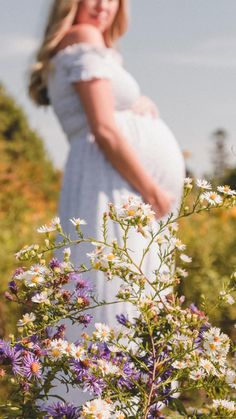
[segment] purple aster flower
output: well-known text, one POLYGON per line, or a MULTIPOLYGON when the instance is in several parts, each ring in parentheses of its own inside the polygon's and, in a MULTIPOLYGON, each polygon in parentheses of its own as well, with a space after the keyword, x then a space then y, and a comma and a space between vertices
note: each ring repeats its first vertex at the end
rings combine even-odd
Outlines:
POLYGON ((56 331, 54 335, 53 333, 52 339, 64 339, 66 328, 67 327, 63 324, 57 327, 57 331, 56 331))
POLYGON ((88 372, 89 366, 86 362, 79 360, 74 360, 76 361, 72 361, 72 365, 73 369, 76 374, 77 378, 78 381, 83 380, 84 380, 85 376, 87 379, 88 375, 88 372))
POLYGON ((8 287, 10 291, 14 294, 17 294, 18 288, 18 287, 15 281, 13 281, 15 280, 11 281, 8 283, 8 287))
POLYGON ((97 396, 101 396, 103 391, 105 387, 105 382, 101 379, 98 378, 91 375, 84 381, 84 390, 88 391, 90 394, 94 394, 97 396))
POLYGON ((128 315, 120 314, 122 315, 116 315, 116 318, 119 323, 125 326, 129 326, 130 324, 130 322, 128 318, 128 315))
POLYGON ((36 379, 41 379, 42 375, 41 374, 41 364, 38 357, 34 356, 32 353, 28 352, 24 355, 23 362, 23 371, 24 375, 29 379, 27 380, 36 379))
POLYGON ((20 267, 18 267, 15 271, 12 277, 13 278, 14 278, 24 272, 24 269, 20 267))
POLYGON ((46 408, 44 408, 44 411, 46 411, 48 415, 44 418, 46 419, 50 417, 60 419, 78 419, 80 414, 80 408, 76 407, 72 404, 68 404, 61 402, 56 402, 46 408))
POLYGON ((81 274, 77 273, 78 272, 73 272, 69 274, 69 279, 74 281, 75 283, 76 289, 83 289, 89 291, 87 292, 91 292, 92 291, 94 287, 93 286, 89 281, 82 278, 81 274))
POLYGON ((118 382, 118 386, 121 388, 124 386, 130 389, 134 386, 133 381, 137 381, 140 379, 141 373, 134 370, 134 368, 128 363, 130 362, 125 362, 125 364, 123 366, 123 376, 119 378, 118 382))
POLYGON ((22 375, 21 360, 22 356, 22 352, 21 350, 17 350, 15 347, 11 347, 9 342, 1 341, 0 344, 0 354, 1 360, 3 364, 10 365, 12 368, 12 373, 22 375))
POLYGON ((74 294, 75 297, 78 304, 84 306, 89 306, 90 302, 89 301, 89 295, 87 290, 85 289, 77 289, 74 294))
POLYGON ((83 324, 84 328, 88 327, 88 326, 91 322, 93 318, 93 316, 89 314, 85 314, 80 316, 79 315, 78 321, 79 319, 79 323, 83 324))
POLYGON ((52 258, 50 262, 49 263, 49 267, 53 270, 55 269, 53 268, 57 268, 60 267, 61 263, 60 262, 57 258, 52 258))
POLYGON ((161 413, 160 409, 161 407, 161 403, 158 403, 154 405, 150 408, 147 418, 148 416, 148 419, 152 419, 156 418, 163 419, 166 417, 161 413))

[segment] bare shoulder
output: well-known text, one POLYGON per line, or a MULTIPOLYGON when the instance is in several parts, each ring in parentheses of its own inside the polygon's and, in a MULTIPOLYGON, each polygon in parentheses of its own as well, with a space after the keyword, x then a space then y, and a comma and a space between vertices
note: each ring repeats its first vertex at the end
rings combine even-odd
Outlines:
POLYGON ((56 47, 56 52, 63 49, 69 45, 71 45, 77 43, 83 43, 81 42, 89 43, 92 45, 101 46, 105 46, 104 40, 102 35, 100 31, 94 26, 87 24, 81 24, 77 25, 74 25, 67 33, 59 44, 57 48, 56 47))

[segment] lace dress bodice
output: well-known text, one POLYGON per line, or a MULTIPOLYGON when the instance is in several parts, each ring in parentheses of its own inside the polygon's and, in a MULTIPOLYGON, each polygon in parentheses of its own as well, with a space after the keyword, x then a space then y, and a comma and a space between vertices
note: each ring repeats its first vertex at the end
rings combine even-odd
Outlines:
POLYGON ((81 103, 79 95, 74 89, 73 82, 90 80, 98 78, 109 79, 111 82, 114 99, 115 111, 124 111, 130 109, 140 95, 140 91, 139 86, 130 73, 125 70, 122 64, 122 57, 119 52, 111 48, 93 46, 87 43, 79 43, 68 46, 57 53, 51 60, 51 67, 48 80, 48 92, 51 103, 64 131, 69 139, 75 135, 84 135, 89 129, 85 112, 81 103))

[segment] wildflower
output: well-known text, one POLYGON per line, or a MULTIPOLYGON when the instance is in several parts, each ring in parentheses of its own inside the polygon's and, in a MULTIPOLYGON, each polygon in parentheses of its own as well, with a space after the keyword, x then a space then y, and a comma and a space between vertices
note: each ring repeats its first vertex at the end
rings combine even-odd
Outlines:
POLYGON ((209 360, 205 359, 200 359, 200 367, 202 367, 205 372, 209 374, 212 374, 217 375, 216 370, 213 364, 209 360))
POLYGON ((212 191, 210 192, 206 192, 201 195, 200 198, 201 202, 202 200, 206 200, 209 204, 214 205, 218 205, 222 203, 222 198, 216 192, 212 191))
POLYGON ((73 344, 72 343, 70 353, 72 357, 78 360, 83 360, 85 357, 85 351, 83 347, 81 346, 77 346, 73 344))
POLYGON ((220 297, 221 295, 223 302, 224 300, 227 304, 231 305, 235 303, 235 299, 231 295, 226 293, 226 291, 222 290, 224 291, 220 291, 220 297))
POLYGON ((176 268, 176 273, 180 276, 184 278, 188 276, 188 272, 186 270, 179 267, 176 268))
POLYGON ((172 365, 174 367, 172 368, 179 369, 184 369, 188 366, 187 365, 185 361, 174 361, 172 365))
POLYGON ((99 359, 97 362, 97 365, 102 373, 103 376, 108 375, 114 375, 118 373, 119 372, 119 368, 115 365, 110 362, 103 359, 99 359))
POLYGON ((226 334, 222 333, 221 332, 219 328, 215 327, 211 328, 207 331, 203 332, 203 346, 204 348, 215 361, 216 362, 220 363, 226 356, 229 350, 229 338, 226 334))
POLYGON ((6 361, 12 368, 12 370, 13 374, 18 375, 22 375, 22 367, 21 365, 22 351, 17 349, 16 347, 12 347, 9 342, 4 341, 0 341, 0 358, 2 363, 2 361, 6 361))
POLYGON ((99 398, 100 399, 95 399, 91 401, 89 401, 82 407, 82 411, 80 416, 79 419, 98 419, 96 418, 103 419, 108 419, 111 417, 112 409, 112 405, 107 403, 107 402, 99 398))
POLYGON ((93 316, 89 314, 85 314, 78 317, 78 319, 79 323, 83 324, 84 328, 89 327, 87 326, 91 323, 93 316))
POLYGON ((46 419, 52 418, 61 419, 78 419, 80 411, 80 409, 72 404, 68 403, 69 404, 62 402, 54 402, 53 404, 49 406, 44 409, 48 414, 50 416, 46 416, 46 419))
POLYGON ((236 373, 235 371, 231 369, 227 369, 226 371, 225 378, 226 383, 232 388, 236 389, 236 373))
POLYGON ((182 243, 180 239, 174 237, 170 240, 172 241, 170 242, 173 247, 180 251, 182 251, 186 249, 186 245, 182 243))
POLYGON ((35 314, 31 312, 32 313, 27 313, 24 315, 23 315, 22 319, 21 319, 17 322, 17 326, 20 327, 22 327, 28 324, 29 324, 33 323, 36 319, 36 318, 35 314))
POLYGON ((231 196, 236 195, 236 191, 231 189, 230 186, 226 185, 222 186, 218 186, 217 188, 218 192, 220 192, 224 194, 225 195, 231 196))
POLYGON ((102 323, 95 323, 96 332, 94 332, 94 336, 99 340, 105 342, 109 341, 109 340, 111 336, 112 329, 108 326, 102 323))
POLYGON ((123 222, 127 221, 132 223, 132 225, 139 224, 143 226, 149 225, 153 221, 155 214, 155 212, 151 210, 151 205, 143 203, 141 199, 133 196, 130 196, 126 202, 123 205, 114 207, 116 214, 117 218, 123 222))
POLYGON ((184 180, 184 185, 185 189, 187 189, 191 190, 193 186, 192 184, 193 180, 192 178, 188 177, 187 176, 184 180))
POLYGON ((192 262, 192 258, 185 254, 181 254, 180 257, 181 260, 186 263, 191 263, 192 262))
POLYGON ((31 299, 32 302, 40 304, 48 304, 49 306, 50 302, 50 301, 48 297, 51 294, 47 291, 43 291, 40 293, 38 293, 34 295, 31 299))
POLYGON ((81 225, 85 225, 88 223, 84 220, 79 218, 76 218, 72 217, 74 218, 70 219, 71 222, 74 226, 79 227, 81 225))
POLYGON ((233 411, 235 411, 236 410, 235 403, 234 401, 230 401, 222 399, 217 399, 219 400, 213 400, 213 407, 217 409, 217 408, 221 407, 228 410, 233 411))
POLYGON ((199 188, 207 190, 211 190, 212 186, 211 186, 210 182, 206 181, 208 180, 202 179, 204 180, 198 179, 196 180, 196 184, 199 188))
POLYGON ((37 231, 39 233, 48 233, 56 231, 61 231, 60 217, 54 217, 49 225, 44 225, 38 228, 37 231))
POLYGON ((128 315, 120 314, 122 315, 116 315, 116 318, 119 323, 125 326, 127 326, 131 324, 128 318, 128 315))
POLYGON ((51 359, 55 361, 61 359, 65 353, 66 349, 68 346, 68 342, 62 339, 53 339, 50 343, 48 350, 48 355, 50 358, 51 359))
POLYGON ((40 379, 41 377, 41 365, 39 359, 31 353, 29 352, 27 352, 23 359, 23 372, 26 377, 30 380, 33 378, 40 379))
POLYGON ((18 260, 25 256, 31 255, 35 255, 39 248, 40 247, 36 244, 33 244, 29 246, 25 246, 16 253, 15 254, 16 259, 18 259, 18 260))
POLYGON ((197 369, 199 370, 194 370, 190 372, 189 376, 191 380, 197 381, 205 377, 205 373, 203 369, 201 368, 197 369))
POLYGON ((64 257, 64 261, 68 261, 71 255, 71 249, 69 248, 65 248, 63 251, 64 257))
POLYGON ((13 280, 9 282, 8 285, 9 289, 13 294, 17 294, 18 288, 18 287, 15 281, 13 280))

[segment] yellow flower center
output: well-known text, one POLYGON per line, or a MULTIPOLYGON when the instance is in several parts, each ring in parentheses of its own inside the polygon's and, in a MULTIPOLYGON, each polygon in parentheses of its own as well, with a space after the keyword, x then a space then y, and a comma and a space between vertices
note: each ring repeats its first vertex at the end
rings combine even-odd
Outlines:
POLYGON ((111 261, 113 260, 115 256, 113 255, 115 254, 110 253, 112 254, 108 254, 107 257, 108 260, 111 261))
POLYGON ((35 374, 37 374, 39 372, 40 368, 40 367, 39 363, 35 362, 34 361, 31 365, 31 371, 35 374))
POLYGON ((32 277, 32 283, 37 284, 39 281, 39 277, 36 275, 32 277))
POLYGON ((53 348, 51 352, 52 356, 54 357, 58 357, 60 354, 60 350, 56 348, 53 348))
POLYGON ((128 209, 128 214, 129 216, 133 216, 135 213, 135 211, 131 209, 129 211, 128 209))

